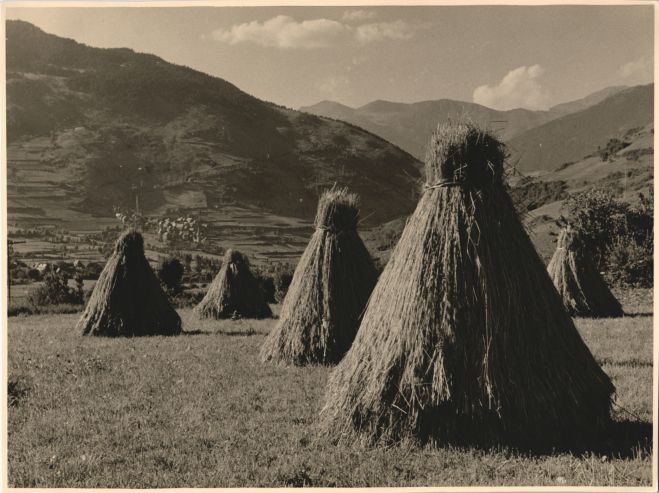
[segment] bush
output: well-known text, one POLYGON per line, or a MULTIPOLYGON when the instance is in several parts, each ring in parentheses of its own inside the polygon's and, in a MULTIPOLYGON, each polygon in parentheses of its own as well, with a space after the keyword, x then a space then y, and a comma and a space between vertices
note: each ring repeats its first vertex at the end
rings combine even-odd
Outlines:
POLYGON ((104 267, 103 264, 95 262, 90 262, 82 268, 82 275, 84 279, 88 279, 93 280, 98 279, 104 267))
POLYGON ((641 287, 652 287, 653 257, 653 243, 651 237, 640 243, 637 243, 634 238, 627 235, 615 239, 609 250, 607 260, 607 278, 614 284, 641 287))
POLYGON ((65 304, 68 305, 78 305, 83 303, 82 285, 80 284, 76 289, 68 287, 68 278, 66 274, 62 272, 50 271, 45 274, 43 283, 37 287, 29 290, 27 296, 28 304, 37 309, 48 306, 65 304))
POLYGON ((644 286, 652 286, 653 278, 653 193, 651 189, 648 197, 639 193, 639 203, 635 205, 617 201, 604 190, 590 190, 568 197, 563 206, 566 219, 580 234, 586 251, 590 254, 598 269, 604 271, 606 279, 615 285, 644 286))
POLYGON ((184 267, 178 259, 173 258, 163 260, 158 270, 158 275, 161 281, 170 293, 177 294, 181 292, 182 288, 181 284, 184 271, 184 267))
POLYGON ((621 236, 624 232, 625 216, 629 206, 613 199, 609 193, 603 190, 591 189, 591 190, 568 196, 563 205, 563 214, 567 217, 567 221, 579 232, 585 249, 590 253, 591 257, 600 270, 605 266, 606 253, 615 238, 621 236))
POLYGON ((608 159, 616 154, 621 150, 629 146, 631 144, 616 138, 613 138, 608 141, 604 149, 598 148, 598 154, 603 161, 608 161, 608 159))
POLYGON ((171 302, 175 308, 191 308, 195 306, 202 300, 206 293, 203 290, 196 289, 192 290, 182 290, 170 299, 171 302))
POLYGON ((262 292, 265 299, 267 303, 276 303, 276 299, 275 294, 276 293, 274 279, 266 274, 259 272, 255 272, 254 275, 262 292))
POLYGON ((294 268, 291 264, 279 262, 268 262, 265 266, 254 268, 254 274, 268 303, 280 303, 285 297, 292 280, 294 268))

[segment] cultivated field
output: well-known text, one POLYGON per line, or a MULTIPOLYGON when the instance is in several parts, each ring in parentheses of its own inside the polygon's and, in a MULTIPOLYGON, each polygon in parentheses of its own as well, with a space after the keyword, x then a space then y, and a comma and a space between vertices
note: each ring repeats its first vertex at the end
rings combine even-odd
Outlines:
POLYGON ((386 448, 360 449, 333 446, 316 438, 314 426, 330 369, 325 367, 285 368, 260 364, 257 352, 274 321, 198 322, 188 310, 181 310, 186 336, 125 339, 83 338, 73 331, 78 315, 12 317, 9 321, 9 484, 16 487, 137 487, 331 486, 526 485, 651 485, 652 341, 651 290, 638 290, 620 294, 628 317, 601 321, 581 319, 576 322, 586 342, 617 387, 614 431, 588 451, 533 454, 506 449, 417 448, 405 443, 386 448))

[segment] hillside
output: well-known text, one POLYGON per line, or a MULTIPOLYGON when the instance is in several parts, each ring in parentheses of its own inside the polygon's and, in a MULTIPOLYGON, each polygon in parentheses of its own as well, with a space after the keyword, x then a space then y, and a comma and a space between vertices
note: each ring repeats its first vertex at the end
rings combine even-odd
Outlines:
POLYGON ((9 221, 50 224, 84 216, 113 217, 113 207, 133 207, 139 194, 140 208, 147 213, 186 209, 221 211, 230 208, 246 209, 253 215, 275 214, 281 217, 312 219, 319 191, 337 182, 362 195, 363 215, 373 225, 413 210, 420 164, 411 156, 374 135, 350 125, 283 108, 248 95, 228 82, 182 66, 173 65, 155 56, 126 49, 97 49, 49 34, 24 21, 8 21, 6 27, 9 221))
POLYGON ((590 94, 583 98, 556 105, 550 108, 549 111, 558 115, 565 115, 577 112, 583 110, 600 102, 616 93, 628 88, 627 86, 611 86, 590 94))
POLYGON ((610 138, 619 137, 629 130, 645 126, 653 122, 653 84, 625 89, 615 93, 596 104, 583 110, 556 119, 521 133, 509 141, 513 159, 518 162, 518 169, 523 172, 554 169, 565 163, 579 161, 599 147, 604 147, 610 138))
POLYGON ((408 104, 377 100, 355 109, 332 101, 324 101, 315 105, 299 108, 304 112, 346 121, 363 128, 390 141, 423 161, 428 140, 438 122, 451 118, 465 117, 495 130, 503 138, 507 140, 530 128, 537 126, 561 115, 561 113, 520 109, 505 111, 498 111, 477 104, 446 99, 408 104))
MULTIPOLYGON (((632 203, 638 200, 640 193, 646 194, 653 185, 653 150, 654 128, 653 124, 630 130, 621 136, 625 147, 607 156, 605 160, 597 153, 556 170, 536 172, 533 176, 524 176, 513 179, 511 192, 513 199, 521 213, 534 244, 543 258, 548 261, 556 247, 556 238, 560 228, 557 223, 562 213, 561 209, 563 202, 569 195, 595 188, 607 190, 615 198, 632 203)), ((406 217, 396 219, 371 230, 364 237, 369 248, 382 264, 388 258, 405 225, 406 217)))

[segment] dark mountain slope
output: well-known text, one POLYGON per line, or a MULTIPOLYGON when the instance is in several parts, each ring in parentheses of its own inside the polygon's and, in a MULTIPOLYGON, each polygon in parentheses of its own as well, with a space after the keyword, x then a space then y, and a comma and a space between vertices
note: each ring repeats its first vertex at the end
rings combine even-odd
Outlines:
POLYGON ((623 89, 594 105, 581 111, 567 115, 531 129, 515 137, 508 142, 513 155, 513 159, 518 160, 518 168, 523 172, 555 169, 564 163, 578 161, 590 154, 600 146, 604 147, 609 139, 620 136, 631 129, 645 126, 653 121, 653 84, 623 89))
POLYGON ((585 97, 580 99, 559 104, 551 107, 549 111, 562 115, 566 115, 572 113, 583 110, 598 103, 612 95, 621 91, 622 90, 627 89, 627 86, 611 86, 592 93, 585 97))
POLYGON ((8 21, 7 26, 7 88, 9 191, 10 206, 20 180, 22 201, 31 198, 48 209, 48 196, 58 196, 58 208, 86 211, 105 216, 112 214, 112 206, 130 207, 139 193, 146 212, 182 205, 184 197, 197 196, 195 202, 216 209, 227 205, 253 207, 285 216, 311 217, 319 190, 338 182, 361 194, 364 213, 374 223, 397 217, 413 209, 420 164, 406 153, 370 133, 353 126, 282 108, 252 97, 226 81, 128 49, 97 49, 48 34, 26 22, 8 21), (48 181, 34 182, 41 172, 49 175, 48 181), (26 180, 33 180, 34 190, 26 188, 26 180))

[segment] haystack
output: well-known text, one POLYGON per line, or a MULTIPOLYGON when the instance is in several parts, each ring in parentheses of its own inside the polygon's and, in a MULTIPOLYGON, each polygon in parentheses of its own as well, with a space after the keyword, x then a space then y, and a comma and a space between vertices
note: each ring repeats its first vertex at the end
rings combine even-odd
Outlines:
POLYGON ((342 189, 333 188, 322 195, 319 202, 315 221, 316 229, 294 272, 293 279, 283 303, 279 322, 269 335, 261 350, 261 360, 300 365, 312 363, 333 364, 340 360, 353 342, 365 306, 377 279, 377 273, 372 260, 357 232, 358 212, 357 196, 342 189))
POLYGON ((222 319, 237 316, 244 318, 267 318, 272 316, 271 310, 264 297, 257 280, 253 275, 250 269, 248 258, 237 250, 228 249, 225 253, 221 267, 205 296, 195 308, 195 313, 201 318, 209 318, 222 319))
POLYGON ((111 336, 175 335, 181 333, 181 319, 169 302, 145 256, 142 234, 135 231, 129 231, 122 234, 116 243, 114 250, 98 279, 84 313, 76 326, 84 335, 111 336))
POLYGON ((608 423, 613 385, 592 356, 566 312, 546 270, 517 215, 504 184, 504 146, 495 137, 466 123, 440 125, 431 139, 426 165, 426 184, 420 200, 370 298, 353 346, 330 376, 321 417, 323 435, 338 441, 389 442, 407 439, 424 443, 503 443, 534 446, 589 438, 608 423))
POLYGON ((548 266, 548 272, 562 299, 565 307, 570 315, 582 317, 619 317, 624 314, 620 303, 611 292, 598 270, 584 249, 577 232, 572 227, 568 226, 560 232, 557 248, 548 266))

